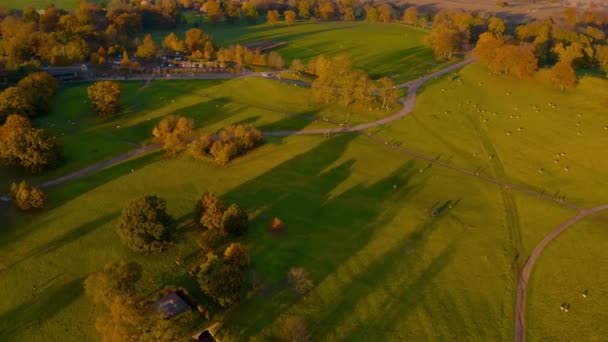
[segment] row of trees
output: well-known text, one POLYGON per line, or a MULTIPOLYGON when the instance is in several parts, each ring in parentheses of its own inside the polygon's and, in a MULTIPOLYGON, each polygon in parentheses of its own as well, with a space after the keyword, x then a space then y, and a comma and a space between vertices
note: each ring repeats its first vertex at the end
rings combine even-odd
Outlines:
POLYGON ((24 63, 35 60, 56 65, 67 65, 85 60, 101 46, 111 50, 110 54, 126 49, 130 51, 135 50, 134 34, 143 30, 158 29, 166 29, 174 27, 181 21, 181 12, 177 2, 173 0, 130 2, 119 0, 113 0, 104 8, 95 2, 83 0, 75 11, 70 12, 51 6, 40 12, 30 7, 25 8, 21 13, 0 13, 0 28, 3 38, 0 42, 0 52, 9 69, 17 68, 24 63))
POLYGON ((174 115, 170 115, 160 121, 158 125, 153 129, 152 133, 156 140, 161 144, 167 155, 173 157, 185 149, 190 145, 190 154, 196 158, 206 160, 212 160, 222 165, 226 164, 233 159, 257 147, 263 143, 263 136, 262 132, 250 126, 241 125, 237 126, 230 126, 221 130, 216 135, 204 135, 192 141, 192 137, 195 129, 194 121, 189 118, 174 115))
POLYGON ((57 83, 55 79, 46 72, 34 72, 29 74, 18 82, 16 86, 9 87, 0 92, 0 124, 9 114, 18 114, 30 117, 40 116, 48 113, 52 105, 54 95, 57 88, 57 83))
POLYGON ((487 63, 491 71, 495 73, 509 73, 521 78, 531 76, 539 66, 550 66, 550 80, 563 91, 574 87, 577 82, 575 68, 599 68, 608 72, 608 45, 606 39, 606 21, 601 17, 581 14, 572 9, 567 9, 563 18, 547 20, 537 20, 517 27, 512 35, 507 35, 504 22, 497 18, 492 18, 487 32, 481 34, 474 50, 475 55, 483 62, 487 63))

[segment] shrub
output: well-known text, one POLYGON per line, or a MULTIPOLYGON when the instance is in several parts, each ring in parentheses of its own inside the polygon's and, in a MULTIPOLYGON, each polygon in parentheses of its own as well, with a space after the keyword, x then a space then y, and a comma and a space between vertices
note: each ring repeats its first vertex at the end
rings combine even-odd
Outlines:
POLYGON ((303 295, 310 291, 313 287, 313 284, 309 277, 308 272, 304 268, 300 267, 291 267, 288 272, 288 280, 292 287, 295 293, 299 295, 303 295))
POLYGON ((12 182, 11 189, 11 196, 15 204, 18 208, 22 210, 27 211, 35 209, 40 209, 44 207, 46 200, 44 193, 38 188, 30 186, 27 182, 23 181, 18 184, 12 182))
POLYGON ((225 232, 232 235, 241 235, 245 233, 248 227, 248 217, 247 213, 243 210, 236 204, 232 204, 223 214, 222 219, 222 225, 225 232))
POLYGON ((237 242, 232 242, 226 249, 224 253, 224 260, 226 263, 234 265, 240 267, 244 267, 250 264, 250 258, 249 249, 245 246, 237 242))
POLYGON ((280 218, 276 217, 272 219, 269 225, 271 230, 275 231, 279 231, 283 230, 286 226, 285 224, 280 218))

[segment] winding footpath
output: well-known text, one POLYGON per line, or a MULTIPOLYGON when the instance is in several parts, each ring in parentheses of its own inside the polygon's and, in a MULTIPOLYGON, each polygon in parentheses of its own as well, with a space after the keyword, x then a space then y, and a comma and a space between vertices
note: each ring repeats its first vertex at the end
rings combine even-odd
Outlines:
MULTIPOLYGON (((315 129, 311 130, 287 131, 263 132, 264 136, 316 135, 324 135, 329 134, 361 131, 370 128, 379 126, 399 119, 407 115, 414 109, 417 90, 422 84, 428 80, 433 79, 460 68, 475 61, 475 58, 469 58, 461 62, 454 64, 436 72, 412 81, 402 84, 396 86, 396 88, 408 87, 408 94, 405 99, 398 100, 403 106, 399 111, 394 114, 376 121, 366 123, 355 126, 348 126, 332 129, 315 129)), ((141 155, 158 150, 162 147, 157 144, 153 144, 128 152, 124 154, 90 166, 45 183, 39 185, 40 188, 47 189, 78 179, 95 172, 141 155)), ((238 77, 264 77, 259 73, 249 73, 238 77)), ((290 80, 279 80, 282 82, 299 85, 303 84, 302 82, 290 80)), ((235 78, 222 75, 222 79, 235 78)), ((195 79, 201 79, 201 77, 196 76, 195 79)))
POLYGON ((573 217, 560 225, 546 236, 541 241, 534 249, 527 260, 521 272, 518 280, 516 306, 515 311, 515 342, 525 342, 525 316, 526 294, 528 284, 530 275, 539 257, 548 244, 569 227, 586 218, 608 209, 608 205, 601 206, 586 210, 582 210, 579 214, 573 217))
MULTIPOLYGON (((455 166, 443 161, 425 156, 418 153, 387 142, 363 131, 389 123, 404 117, 414 110, 418 90, 425 82, 451 72, 475 61, 473 56, 462 61, 418 79, 397 85, 396 89, 407 88, 408 92, 407 96, 398 100, 402 107, 398 112, 378 120, 353 126, 341 126, 337 128, 330 128, 303 130, 294 130, 263 132, 264 136, 319 135, 326 135, 351 132, 359 132, 374 142, 408 156, 431 163, 504 188, 516 191, 578 211, 577 215, 559 226, 550 233, 536 246, 527 260, 518 278, 515 313, 515 342, 525 342, 525 315, 526 293, 530 275, 540 255, 549 243, 569 227, 586 218, 608 209, 608 205, 601 206, 590 209, 584 209, 568 202, 558 200, 554 197, 515 185, 455 166)), ((142 147, 39 185, 43 189, 51 188, 83 177, 103 169, 150 152, 157 151, 162 147, 158 144, 154 144, 142 147)), ((172 79, 226 79, 256 77, 262 77, 309 88, 310 84, 299 81, 279 78, 251 72, 240 75, 226 74, 209 74, 202 76, 181 76, 170 78, 162 78, 151 76, 130 78, 130 80, 145 80, 148 85, 151 80, 172 79)))

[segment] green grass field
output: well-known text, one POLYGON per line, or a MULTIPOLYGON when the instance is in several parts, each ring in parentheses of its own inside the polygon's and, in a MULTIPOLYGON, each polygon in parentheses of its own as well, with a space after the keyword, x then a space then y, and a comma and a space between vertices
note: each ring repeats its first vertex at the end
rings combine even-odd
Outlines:
POLYGON ((530 288, 527 313, 530 318, 528 326, 528 336, 534 340, 571 341, 603 341, 608 334, 608 328, 605 323, 608 319, 608 314, 606 309, 608 305, 606 284, 608 272, 608 263, 606 263, 605 252, 608 245, 608 233, 605 228, 608 217, 605 213, 587 219, 573 226, 549 245, 539 260, 537 267, 529 282, 530 288), (564 302, 571 305, 567 313, 561 311, 560 307, 564 302), (585 298, 581 295, 587 290, 589 295, 585 298))
MULTIPOLYGON (((190 256, 196 249, 188 235, 187 226, 195 200, 206 190, 215 191, 228 201, 237 201, 253 214, 252 228, 245 241, 252 248, 254 269, 262 283, 239 305, 228 313, 222 334, 229 340, 255 336, 265 339, 282 319, 291 314, 303 315, 308 319, 315 339, 332 340, 367 340, 374 336, 390 339, 418 339, 505 340, 511 337, 514 273, 498 188, 433 166, 422 174, 417 171, 426 166, 356 135, 344 135, 328 139, 317 137, 293 137, 271 141, 260 149, 226 167, 218 167, 194 160, 187 154, 171 161, 152 155, 103 171, 50 192, 51 209, 37 215, 14 214, 9 230, 0 237, 3 253, 0 289, 11 294, 1 305, 0 331, 11 340, 46 338, 71 341, 92 339, 95 335, 91 328, 95 314, 91 301, 82 294, 81 279, 113 258, 125 257, 143 264, 145 272, 140 288, 148 294, 161 285, 176 283, 197 289, 191 280, 182 276, 187 268, 179 269, 172 261, 178 255, 190 256), (170 212, 183 223, 179 246, 159 256, 143 257, 135 255, 118 241, 114 228, 118 213, 129 199, 150 192, 168 199, 170 212), (297 301, 284 286, 287 269, 295 264, 309 269, 317 286, 311 294, 297 301), (276 236, 266 232, 266 221, 275 215, 283 218, 289 227, 284 235, 276 236), (442 217, 432 218, 427 211, 439 202, 460 201, 442 217), (39 289, 36 297, 31 297, 34 283, 39 289)), ((525 205, 535 209, 536 203, 524 199, 525 205)))
MULTIPOLYGON (((305 62, 318 55, 332 55, 345 54, 351 58, 355 66, 366 70, 375 78, 382 76, 393 76, 397 82, 411 80, 447 64, 435 59, 431 49, 421 41, 428 31, 398 23, 382 24, 370 24, 363 22, 299 22, 291 27, 281 22, 274 26, 268 24, 246 25, 219 23, 214 25, 203 22, 200 28, 212 35, 215 45, 222 46, 237 44, 246 45, 253 42, 265 40, 288 42, 286 46, 276 50, 288 63, 297 58, 305 62)), ((153 35, 159 44, 170 31, 157 31, 153 35)), ((190 28, 191 24, 172 31, 183 36, 183 32, 190 28)), ((192 23, 198 19, 188 16, 188 21, 192 23)))
MULTIPOLYGON (((145 272, 137 287, 147 296, 165 285, 182 285, 200 295, 196 282, 185 275, 198 256, 190 222, 195 201, 206 191, 213 191, 229 202, 237 202, 251 214, 251 230, 242 239, 252 250, 252 271, 260 281, 240 303, 218 318, 224 322, 219 334, 222 341, 270 340, 286 318, 296 315, 306 318, 314 341, 427 340, 490 341, 512 340, 517 272, 535 245, 561 222, 576 214, 574 210, 409 157, 359 134, 346 134, 325 138, 311 135, 268 139, 265 145, 223 167, 192 159, 187 153, 171 160, 156 152, 115 166, 48 191, 50 207, 41 212, 24 214, 11 209, 0 230, 0 291, 6 295, 0 303, 0 336, 6 341, 96 341, 94 305, 83 293, 82 280, 111 260, 123 258, 141 263, 145 272), (140 257, 119 241, 114 224, 127 201, 147 193, 166 198, 170 212, 181 224, 176 246, 160 255, 140 257), (312 292, 299 299, 286 286, 286 271, 294 265, 306 267, 316 285, 312 292), (267 223, 272 217, 282 217, 288 227, 280 236, 267 232, 267 223), (438 218, 430 215, 430 210, 450 200, 455 205, 438 218), (185 258, 187 266, 178 267, 174 261, 179 255, 185 258)), ((549 194, 559 191, 569 201, 584 208, 603 204, 608 166, 598 147, 608 144, 608 120, 605 115, 608 80, 585 76, 575 91, 562 93, 550 86, 543 71, 533 81, 488 75, 486 67, 475 64, 425 85, 418 96, 416 109, 407 117, 369 132, 383 140, 401 142, 403 148, 506 182, 549 194)), ((144 86, 144 82, 124 82, 123 114, 105 123, 94 118, 86 101, 86 84, 69 85, 59 91, 52 114, 34 122, 60 136, 66 163, 33 181, 49 179, 149 143, 152 127, 168 113, 192 117, 201 132, 213 132, 228 124, 248 123, 267 131, 321 127, 325 124, 286 115, 300 114, 339 121, 346 119, 344 108, 312 104, 309 90, 264 79, 240 79, 228 81, 163 80, 144 86)), ((527 322, 529 340, 601 340, 606 334, 606 283, 604 214, 578 223, 548 246, 530 280, 527 322), (569 314, 558 310, 563 302, 572 303, 569 314), (582 291, 589 290, 589 297, 582 300, 582 291)), ((219 25, 209 29, 221 44, 256 41, 265 37, 292 42, 282 51, 287 58, 337 53, 336 40, 351 52, 356 64, 377 75, 390 72, 408 80, 428 71, 421 61, 431 60, 417 43, 404 38, 412 29, 399 25, 368 25, 361 23, 302 23, 293 27, 257 25, 237 28, 219 25), (403 36, 403 45, 394 42, 403 36)), ((348 108, 355 122, 372 121, 387 113, 348 108)))
POLYGON ((608 190, 608 160, 602 157, 597 147, 608 143, 608 119, 604 113, 608 99, 608 80, 592 77, 583 77, 575 90, 564 94, 549 84, 547 73, 543 71, 533 80, 519 80, 504 76, 488 76, 486 68, 480 65, 470 65, 451 77, 447 77, 425 86, 417 100, 417 106, 412 115, 379 131, 378 136, 397 139, 414 150, 432 156, 441 155, 442 160, 449 160, 454 164, 519 185, 552 195, 558 191, 569 201, 584 207, 600 205, 605 198, 601 189, 608 190))
MULTIPOLYGON (((122 82, 122 112, 114 119, 104 121, 96 118, 88 102, 86 92, 87 83, 68 85, 59 90, 55 100, 56 105, 50 114, 35 121, 36 126, 45 128, 58 137, 62 148, 63 159, 60 166, 32 179, 36 183, 55 178, 67 173, 93 164, 152 142, 151 131, 161 118, 170 114, 186 116, 194 119, 200 133, 213 133, 223 127, 234 124, 249 124, 266 131, 291 130, 310 128, 333 127, 321 122, 312 122, 308 119, 289 115, 303 115, 308 117, 342 122, 349 119, 351 123, 372 121, 389 114, 385 111, 370 111, 357 107, 345 109, 337 105, 320 105, 311 100, 311 90, 260 78, 249 78, 224 81, 204 80, 158 80, 147 85, 142 81, 122 82)), ((7 178, 18 180, 23 177, 22 173, 14 169, 7 178)), ((0 192, 6 191, 10 182, 1 182, 0 192)))

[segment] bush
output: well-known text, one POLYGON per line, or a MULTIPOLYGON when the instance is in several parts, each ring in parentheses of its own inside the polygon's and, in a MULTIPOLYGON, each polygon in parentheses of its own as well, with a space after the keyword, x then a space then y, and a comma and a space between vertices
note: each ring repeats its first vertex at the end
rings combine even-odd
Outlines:
POLYGON ((10 193, 11 191, 11 196, 15 204, 18 208, 22 210, 27 211, 35 209, 40 209, 44 207, 46 200, 44 193, 38 188, 31 186, 23 180, 20 184, 12 183, 10 193))
POLYGON ((232 242, 226 249, 224 253, 224 260, 226 263, 234 265, 240 267, 244 267, 250 264, 250 258, 249 249, 245 246, 237 242, 232 242))
POLYGON ((247 213, 243 210, 236 204, 232 204, 223 214, 222 219, 222 225, 225 232, 232 235, 241 235, 245 233, 248 227, 248 217, 247 213))
POLYGON ((309 277, 308 272, 304 268, 300 267, 292 267, 288 272, 288 280, 292 287, 295 293, 299 295, 303 295, 309 292, 313 288, 313 284, 309 277))
POLYGON ((497 4, 496 5, 501 8, 503 8, 507 6, 508 6, 508 2, 504 1, 499 1, 495 3, 497 4))
POLYGON ((276 217, 272 219, 269 225, 269 226, 272 231, 279 231, 283 230, 286 226, 285 224, 280 218, 276 217))
POLYGON ((171 216, 166 213, 166 201, 155 196, 144 196, 129 203, 123 211, 117 227, 117 231, 122 240, 133 250, 143 253, 155 253, 164 250, 168 245, 170 239, 176 228, 175 222, 171 216))

